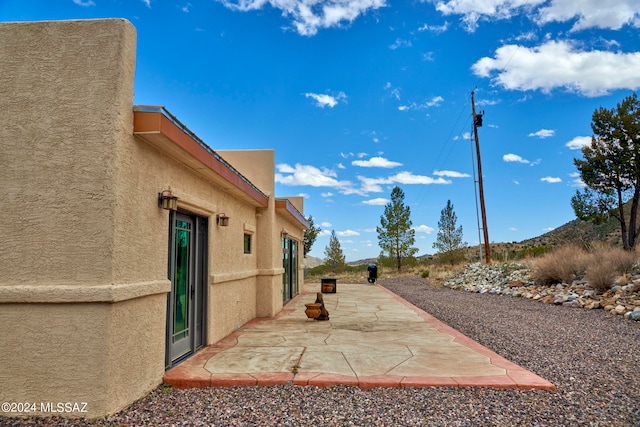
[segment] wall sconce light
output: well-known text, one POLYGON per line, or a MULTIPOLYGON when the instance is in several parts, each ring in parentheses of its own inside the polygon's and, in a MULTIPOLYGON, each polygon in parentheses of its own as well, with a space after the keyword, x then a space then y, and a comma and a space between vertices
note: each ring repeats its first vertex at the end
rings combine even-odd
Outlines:
POLYGON ((221 213, 216 216, 216 223, 220 226, 228 226, 230 217, 227 216, 223 213, 221 213))
POLYGON ((287 230, 283 228, 281 232, 281 236, 284 240, 285 239, 287 238, 289 234, 287 230))
POLYGON ((173 194, 170 190, 165 190, 158 194, 158 206, 166 210, 176 211, 177 207, 178 197, 173 194))

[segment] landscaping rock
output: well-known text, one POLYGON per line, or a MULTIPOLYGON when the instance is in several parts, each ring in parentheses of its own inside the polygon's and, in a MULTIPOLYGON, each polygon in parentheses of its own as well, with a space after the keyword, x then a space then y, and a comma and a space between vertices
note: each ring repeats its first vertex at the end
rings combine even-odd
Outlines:
POLYGON ((618 285, 600 294, 598 290, 592 289, 585 278, 578 278, 570 284, 562 283, 545 286, 534 283, 530 277, 530 271, 526 265, 519 263, 495 264, 485 265, 478 263, 474 263, 444 283, 444 287, 476 293, 504 295, 524 298, 549 304, 561 305, 568 307, 583 307, 591 310, 602 308, 617 315, 623 315, 640 309, 640 274, 634 274, 626 278, 618 278, 620 283, 624 279, 629 283, 623 286, 618 285))

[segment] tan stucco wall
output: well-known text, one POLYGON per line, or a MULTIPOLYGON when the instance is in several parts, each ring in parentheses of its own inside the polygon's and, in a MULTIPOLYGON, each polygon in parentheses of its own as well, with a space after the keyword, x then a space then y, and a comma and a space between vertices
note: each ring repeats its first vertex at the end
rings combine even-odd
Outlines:
POLYGON ((135 52, 135 32, 132 26, 123 20, 48 23, 0 23, 0 109, 3 113, 3 123, 0 127, 0 173, 5 203, 11 207, 4 212, 1 228, 4 244, 2 249, 3 271, 0 281, 5 284, 50 284, 54 281, 69 284, 81 284, 87 281, 111 282, 113 275, 112 255, 114 250, 113 227, 115 212, 117 170, 113 166, 117 155, 114 150, 119 133, 114 124, 128 119, 122 115, 132 103, 133 67, 135 52), (128 99, 122 99, 123 92, 129 94, 128 99))
POLYGON ((265 193, 269 195, 273 195, 275 186, 275 151, 271 149, 264 149, 260 150, 216 150, 220 155, 244 176, 265 193))
POLYGON ((0 401, 87 402, 87 413, 62 415, 93 417, 115 412, 161 383, 164 367, 166 296, 170 284, 166 278, 166 242, 163 260, 130 255, 141 247, 131 247, 123 223, 140 221, 124 199, 120 165, 126 152, 122 142, 131 142, 133 83, 135 60, 135 29, 125 20, 78 21, 0 24, 0 107, 3 112, 3 124, 0 128, 0 183, 7 200, 0 229, 4 244, 0 246, 0 321, 3 326, 3 342, 13 344, 0 346, 0 401), (124 363, 124 356, 140 363, 124 363))
POLYGON ((170 188, 179 198, 179 208, 209 219, 207 343, 214 343, 255 317, 274 316, 282 307, 282 259, 280 230, 284 227, 302 242, 301 226, 276 213, 273 192, 274 156, 272 150, 255 150, 232 156, 243 172, 258 164, 250 175, 260 189, 270 195, 268 208, 258 208, 226 191, 206 177, 133 134, 133 82, 135 62, 135 29, 125 20, 106 20, 0 24, 0 109, 3 113, 3 124, 0 128, 0 185, 6 198, 0 230, 4 244, 0 246, 0 322, 4 330, 0 347, 0 401, 87 402, 87 413, 62 415, 93 417, 116 412, 161 383, 164 372, 167 294, 171 288, 167 276, 169 213, 157 207, 157 193, 170 188), (253 253, 243 254, 243 235, 253 233, 253 253), (216 226, 216 214, 224 212, 231 218, 229 227, 216 226))
POLYGON ((88 413, 69 414, 77 416, 97 416, 108 411, 108 397, 106 393, 108 378, 105 374, 109 354, 107 338, 109 333, 110 304, 1 304, 0 309, 0 322, 3 326, 2 339, 3 344, 0 349, 0 402, 37 402, 59 402, 87 402, 88 413))

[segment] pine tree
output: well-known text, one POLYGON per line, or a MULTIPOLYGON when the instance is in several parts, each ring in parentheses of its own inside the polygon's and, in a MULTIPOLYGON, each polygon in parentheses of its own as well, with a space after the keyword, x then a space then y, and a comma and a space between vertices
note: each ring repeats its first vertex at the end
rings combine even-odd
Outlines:
POLYGON ((640 225, 637 219, 640 206, 640 100, 635 92, 634 94, 623 99, 616 108, 608 109, 601 107, 593 112, 591 127, 594 133, 591 144, 582 148, 583 159, 573 159, 575 164, 586 187, 583 192, 577 191, 570 203, 579 219, 600 222, 611 216, 619 221, 623 248, 629 250, 634 250, 640 238, 640 225), (627 203, 630 210, 625 211, 627 203))
POLYGON ((456 262, 464 258, 464 253, 463 249, 467 247, 467 243, 463 241, 463 231, 462 226, 456 227, 457 217, 455 213, 453 205, 449 199, 445 207, 442 211, 438 225, 438 231, 436 240, 432 246, 440 252, 440 259, 444 262, 450 262, 452 265, 456 262))
POLYGON ((304 256, 306 257, 310 251, 320 231, 320 227, 315 227, 312 216, 308 216, 307 220, 309 224, 309 228, 304 231, 304 256))
POLYGON ((412 229, 412 222, 410 218, 410 207, 404 205, 404 192, 397 186, 392 190, 391 197, 391 202, 385 206, 384 214, 380 219, 380 227, 375 228, 378 233, 379 246, 382 250, 383 254, 387 254, 389 259, 392 259, 398 271, 400 271, 402 265, 414 260, 414 256, 418 252, 418 248, 412 247, 415 243, 415 230, 412 229))
POLYGON ((325 249, 325 264, 332 272, 336 273, 340 273, 344 269, 345 261, 345 257, 343 253, 338 239, 337 238, 334 230, 333 229, 330 238, 329 245, 325 249))

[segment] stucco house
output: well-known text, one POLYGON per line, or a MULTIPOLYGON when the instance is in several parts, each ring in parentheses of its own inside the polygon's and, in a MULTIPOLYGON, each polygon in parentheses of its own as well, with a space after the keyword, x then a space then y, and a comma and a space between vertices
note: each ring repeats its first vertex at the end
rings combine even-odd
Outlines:
POLYGON ((274 195, 275 155, 274 150, 214 151, 163 107, 133 106, 136 36, 134 26, 122 19, 0 23, 0 190, 3 219, 0 223, 0 402, 85 402, 84 411, 61 415, 93 417, 114 413, 161 384, 166 369, 179 363, 202 347, 217 342, 253 318, 274 316, 297 293, 302 274, 303 234, 307 226, 301 197, 278 198, 274 195))

